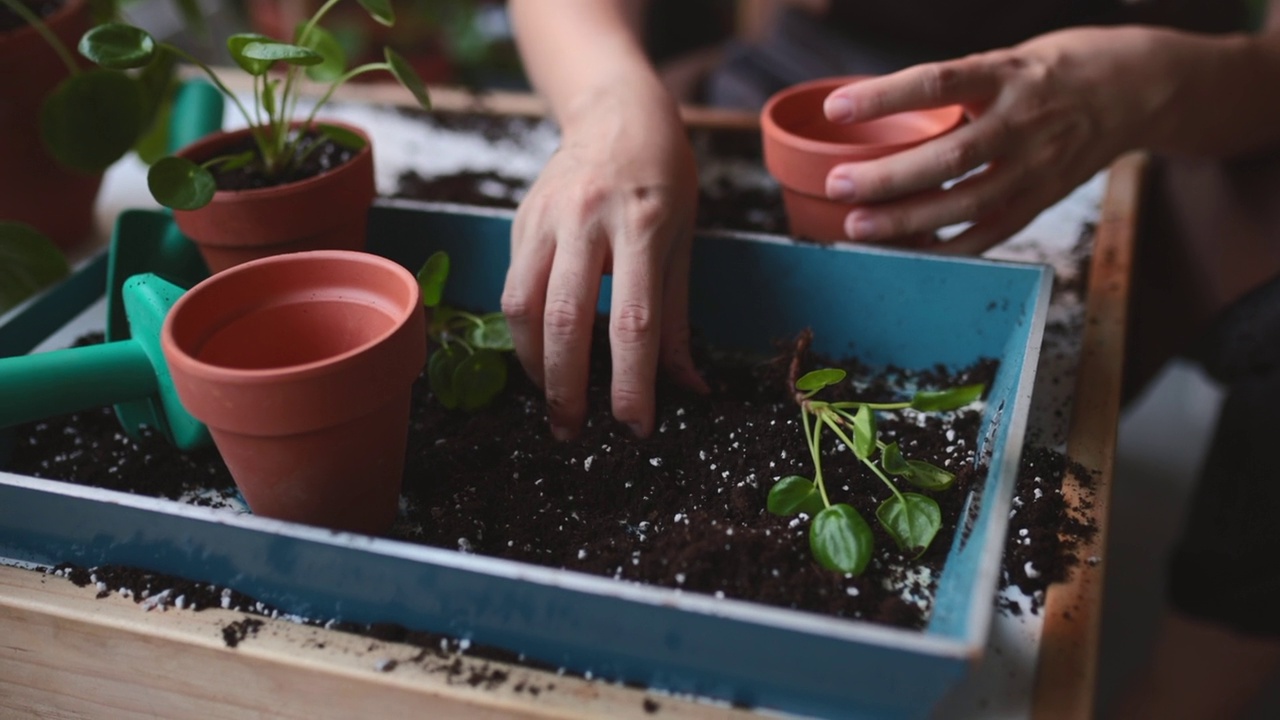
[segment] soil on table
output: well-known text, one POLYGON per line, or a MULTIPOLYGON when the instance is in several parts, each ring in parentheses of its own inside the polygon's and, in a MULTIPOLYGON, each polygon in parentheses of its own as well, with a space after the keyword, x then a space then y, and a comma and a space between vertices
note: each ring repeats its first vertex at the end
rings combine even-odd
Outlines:
MULTIPOLYGON (((295 156, 302 160, 290 166, 288 171, 273 175, 266 175, 260 160, 232 170, 223 170, 215 167, 211 169, 218 189, 226 191, 254 190, 297 182, 321 175, 351 160, 359 152, 343 145, 315 130, 308 130, 295 147, 295 156)), ((258 153, 257 145, 252 137, 247 137, 240 144, 227 147, 226 156, 234 156, 248 152, 258 153)))
MULTIPOLYGON (((957 473, 954 487, 932 494, 943 510, 943 528, 918 562, 904 557, 874 519, 876 507, 891 495, 882 483, 828 435, 822 460, 833 502, 849 502, 869 519, 877 548, 866 572, 857 578, 821 569, 810 557, 807 521, 773 516, 764 509, 768 490, 776 479, 793 473, 812 477, 812 467, 791 386, 793 347, 788 343, 770 360, 701 350, 700 365, 714 392, 704 397, 663 382, 659 384, 657 429, 651 438, 639 440, 610 416, 607 333, 597 328, 589 387, 590 415, 579 439, 557 443, 548 432, 544 399, 512 359, 509 387, 492 407, 474 414, 446 410, 435 401, 422 378, 416 385, 403 492, 405 510, 391 533, 397 539, 645 583, 912 628, 924 626, 935 579, 952 543, 969 489, 985 475, 972 466, 980 413, 881 413, 879 428, 884 442, 899 442, 908 458, 928 461, 957 473)), ((149 432, 135 440, 122 434, 109 410, 31 424, 21 429, 11 468, 15 472, 173 498, 211 488, 229 490, 231 479, 213 450, 183 455, 149 432)), ((857 398, 885 401, 903 398, 903 387, 943 387, 991 380, 996 364, 988 361, 955 373, 939 368, 924 374, 893 370, 875 375, 855 362, 842 362, 852 377, 866 380, 857 398)), ((832 364, 804 354, 801 371, 832 364)), ((852 399, 852 388, 827 394, 832 399, 852 399)), ((216 491, 198 502, 219 504, 216 491)))

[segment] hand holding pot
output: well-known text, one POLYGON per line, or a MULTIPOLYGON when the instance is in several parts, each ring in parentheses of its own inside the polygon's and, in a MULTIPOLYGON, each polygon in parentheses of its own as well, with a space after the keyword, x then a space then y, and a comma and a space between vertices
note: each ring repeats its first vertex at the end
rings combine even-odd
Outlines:
POLYGON ((826 176, 827 197, 861 204, 845 219, 844 232, 852 239, 873 242, 965 222, 974 224, 951 241, 934 243, 931 248, 951 253, 979 253, 1010 236, 1127 150, 1161 142, 1161 108, 1181 74, 1170 70, 1183 45, 1201 42, 1185 34, 1142 28, 1085 29, 1052 32, 1015 47, 944 62, 926 64, 839 88, 825 98, 825 115, 835 123, 858 123, 896 113, 953 104, 965 107, 970 123, 916 147, 878 159, 841 164, 826 176), (946 191, 939 188, 944 182, 972 173, 946 191))

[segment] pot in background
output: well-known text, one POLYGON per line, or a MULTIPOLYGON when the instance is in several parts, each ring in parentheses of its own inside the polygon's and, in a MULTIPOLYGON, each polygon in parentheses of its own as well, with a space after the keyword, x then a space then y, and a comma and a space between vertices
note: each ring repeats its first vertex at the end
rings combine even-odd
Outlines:
MULTIPOLYGON (((62 166, 48 152, 40 135, 39 116, 45 99, 69 74, 68 68, 50 44, 30 25, 0 34, 0 219, 28 223, 65 250, 87 241, 92 235, 95 203, 101 182, 101 175, 84 173, 62 166)), ((86 0, 70 0, 44 21, 52 33, 74 54, 81 37, 93 24, 90 3, 86 0)), ((78 62, 87 67, 89 63, 75 54, 78 62)))
POLYGON ((283 255, 248 262, 214 275, 191 289, 173 306, 162 327, 161 344, 183 407, 207 426, 240 491, 256 515, 376 535, 387 532, 397 514, 408 434, 411 388, 427 360, 425 317, 416 277, 395 262, 370 254, 345 251, 314 251, 283 255))
MULTIPOLYGON (((368 135, 358 128, 335 122, 326 122, 354 132, 365 140, 365 146, 346 162, 313 177, 277 186, 247 190, 219 190, 209 204, 197 210, 174 210, 174 218, 183 234, 196 243, 210 271, 216 273, 241 263, 278 254, 312 250, 363 250, 365 245, 367 213, 376 195, 372 146, 368 135)), ((178 155, 198 163, 241 149, 252 131, 246 129, 217 133, 184 148, 178 155)))
POLYGON ((953 130, 963 122, 965 112, 959 105, 895 114, 863 123, 839 124, 828 121, 823 112, 824 99, 836 88, 868 78, 864 76, 824 78, 794 85, 776 93, 766 103, 761 114, 765 166, 782 187, 784 202, 792 235, 824 242, 846 240, 843 221, 856 205, 827 199, 825 188, 827 176, 831 169, 842 163, 876 159, 916 146, 953 130))

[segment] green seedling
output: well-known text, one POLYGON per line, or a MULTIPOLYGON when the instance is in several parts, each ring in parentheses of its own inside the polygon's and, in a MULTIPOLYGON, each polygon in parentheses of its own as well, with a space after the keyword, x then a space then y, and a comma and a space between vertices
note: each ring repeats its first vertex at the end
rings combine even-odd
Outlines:
POLYGON ((424 305, 432 311, 427 331, 435 348, 428 359, 428 379, 430 388, 445 408, 473 411, 486 406, 505 388, 507 378, 507 362, 503 354, 515 349, 504 314, 499 312, 477 315, 442 304, 443 295, 450 268, 449 256, 443 252, 436 252, 424 264, 417 275, 424 305))
POLYGON ((954 474, 924 461, 905 459, 897 443, 884 443, 877 435, 875 411, 910 409, 929 412, 955 410, 981 398, 986 387, 978 383, 940 391, 919 391, 907 402, 879 403, 859 401, 830 402, 816 399, 817 393, 844 380, 847 372, 840 369, 817 369, 799 378, 795 386, 807 445, 814 465, 813 479, 795 475, 782 478, 770 489, 766 506, 771 513, 787 517, 802 512, 812 517, 809 537, 812 556, 828 570, 861 575, 870 559, 874 544, 871 528, 858 511, 846 503, 832 503, 828 494, 821 461, 821 434, 827 429, 888 487, 893 495, 878 507, 875 517, 903 552, 919 558, 928 548, 941 526, 941 512, 937 502, 928 496, 900 490, 890 475, 918 488, 931 491, 945 490, 954 483, 954 474))
MULTIPOLYGON (((253 110, 247 108, 210 67, 176 46, 157 41, 144 30, 127 24, 109 23, 93 28, 81 39, 80 52, 103 68, 121 70, 145 66, 159 56, 176 56, 199 67, 234 104, 251 130, 254 147, 246 151, 197 162, 174 156, 159 159, 148 171, 148 186, 156 200, 166 207, 183 210, 199 209, 210 202, 216 190, 213 172, 251 168, 270 180, 291 176, 326 139, 356 151, 366 144, 361 137, 341 127, 315 122, 317 112, 341 85, 362 74, 386 70, 404 86, 424 109, 431 109, 426 86, 405 58, 389 48, 384 48, 384 62, 367 63, 348 70, 344 49, 335 36, 318 23, 341 0, 327 0, 312 17, 297 26, 290 43, 253 33, 234 34, 227 39, 227 48, 233 61, 253 78, 253 110), (311 80, 329 85, 304 120, 295 124, 303 74, 311 80), (283 74, 270 74, 273 69, 283 65, 283 74)), ((373 19, 388 28, 396 21, 390 0, 357 0, 373 19)))

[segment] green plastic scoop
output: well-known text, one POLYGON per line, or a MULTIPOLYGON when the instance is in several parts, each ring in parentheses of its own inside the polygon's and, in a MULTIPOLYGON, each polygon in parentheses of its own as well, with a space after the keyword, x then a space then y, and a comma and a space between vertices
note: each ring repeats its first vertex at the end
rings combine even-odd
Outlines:
POLYGON ((126 280, 121 290, 124 309, 132 331, 130 339, 101 344, 0 359, 0 395, 7 399, 0 407, 0 428, 115 403, 118 416, 144 416, 155 419, 151 425, 181 450, 189 450, 211 443, 207 428, 184 410, 175 390, 161 348, 160 334, 165 315, 185 290, 153 274, 140 274, 126 280))
MULTIPOLYGON (((153 273, 183 288, 189 288, 210 274, 196 246, 184 237, 168 212, 149 210, 126 210, 119 215, 113 230, 108 258, 106 338, 108 342, 128 339, 131 334, 130 323, 126 315, 122 289, 128 280, 141 273, 153 273)), ((225 101, 220 90, 206 81, 195 79, 185 82, 177 91, 169 124, 168 148, 172 153, 221 128, 225 101)), ((116 414, 124 430, 133 436, 141 426, 162 427, 164 419, 152 413, 152 403, 123 403, 116 405, 116 414)))

